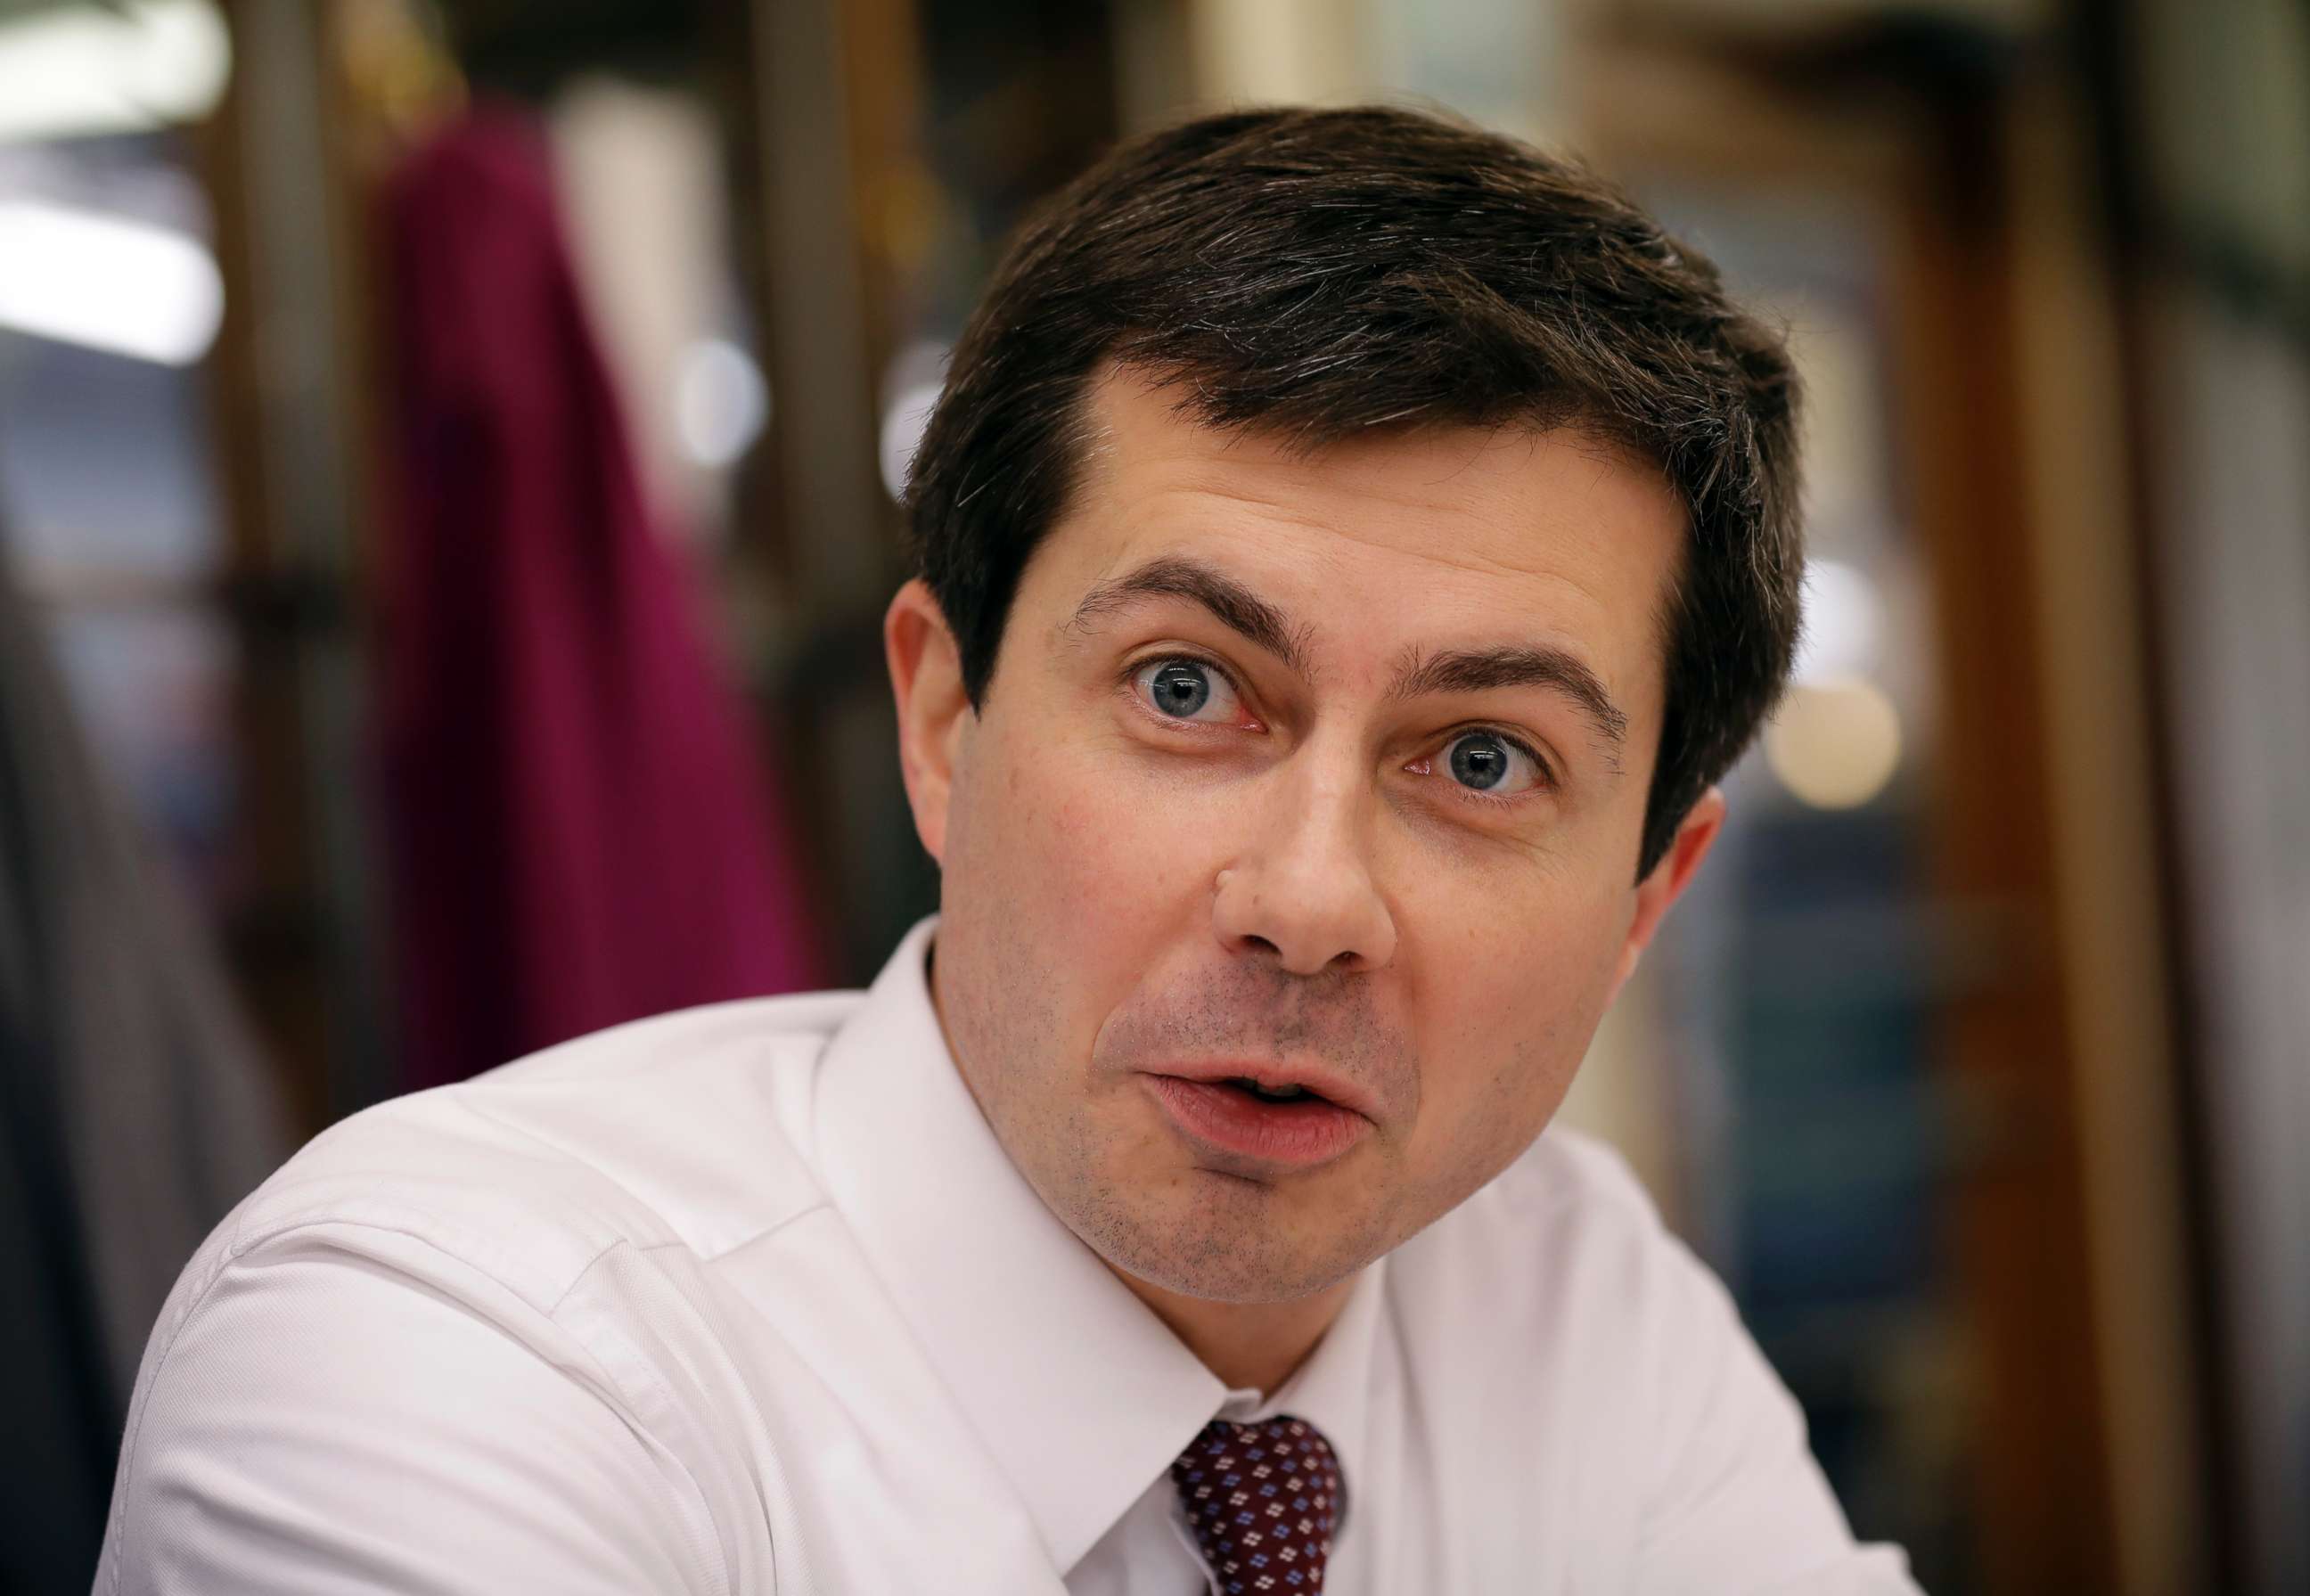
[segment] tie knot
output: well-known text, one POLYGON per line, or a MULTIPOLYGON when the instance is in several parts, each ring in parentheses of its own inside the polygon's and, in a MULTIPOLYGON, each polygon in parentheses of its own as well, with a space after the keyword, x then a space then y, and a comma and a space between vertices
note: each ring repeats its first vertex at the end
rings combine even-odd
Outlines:
POLYGON ((1336 1454, 1322 1433, 1301 1418, 1280 1416, 1254 1425, 1216 1420, 1207 1425, 1170 1469, 1189 1525, 1223 1596, 1311 1596, 1322 1591, 1334 1529, 1345 1500, 1336 1454))

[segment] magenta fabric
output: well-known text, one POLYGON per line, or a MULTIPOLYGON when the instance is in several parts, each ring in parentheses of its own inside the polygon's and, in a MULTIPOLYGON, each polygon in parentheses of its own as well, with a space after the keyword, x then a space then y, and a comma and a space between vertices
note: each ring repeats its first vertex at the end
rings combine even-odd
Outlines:
POLYGON ((386 182, 380 209, 388 374, 377 693, 404 1087, 436 1085, 601 1027, 681 1006, 821 984, 823 963, 777 794, 757 753, 749 716, 710 644, 704 593, 647 513, 622 417, 576 282, 541 133, 518 111, 471 111, 406 156, 386 182))

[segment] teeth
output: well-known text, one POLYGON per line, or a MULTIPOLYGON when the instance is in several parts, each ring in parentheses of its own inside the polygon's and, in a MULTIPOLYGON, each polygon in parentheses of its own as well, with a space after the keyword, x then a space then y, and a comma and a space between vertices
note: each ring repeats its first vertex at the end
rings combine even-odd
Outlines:
POLYGON ((1308 1095, 1307 1088, 1296 1085, 1277 1089, 1265 1088, 1251 1077, 1230 1078, 1229 1083, 1241 1088, 1267 1101, 1291 1101, 1308 1095))

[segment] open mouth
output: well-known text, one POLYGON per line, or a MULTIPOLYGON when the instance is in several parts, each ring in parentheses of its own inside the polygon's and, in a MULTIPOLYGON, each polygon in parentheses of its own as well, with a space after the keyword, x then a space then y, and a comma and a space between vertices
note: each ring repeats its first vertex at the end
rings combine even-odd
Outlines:
POLYGON ((1274 1168, 1318 1166, 1345 1154, 1375 1128, 1362 1115, 1298 1082, 1268 1082, 1248 1075, 1195 1079, 1151 1073, 1146 1082, 1177 1128, 1203 1155, 1229 1155, 1274 1168))
POLYGON ((1313 1100, 1319 1102, 1325 1101, 1320 1095, 1297 1084, 1269 1088, 1251 1077, 1235 1077, 1224 1080, 1220 1084, 1235 1089, 1264 1102, 1284 1103, 1313 1100))

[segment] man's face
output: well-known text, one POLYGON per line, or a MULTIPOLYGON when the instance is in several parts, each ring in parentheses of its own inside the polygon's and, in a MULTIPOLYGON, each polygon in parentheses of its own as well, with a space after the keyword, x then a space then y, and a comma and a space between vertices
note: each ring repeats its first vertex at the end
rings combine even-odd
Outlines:
POLYGON ((963 707, 950 642, 918 585, 894 603, 890 628, 910 794, 944 879, 934 985, 957 1061, 998 1139, 1053 1211, 1116 1269, 1162 1289, 1219 1302, 1284 1302, 1334 1285, 1457 1205, 1526 1148, 1558 1107, 1606 1005, 1715 828, 1713 794, 1646 882, 1632 881, 1663 702, 1662 615, 1684 531, 1680 507, 1657 474, 1569 432, 1438 430, 1375 437, 1301 455, 1269 438, 1213 431, 1174 412, 1175 395, 1111 373, 1094 389, 1090 452, 1072 503, 1024 570, 981 712, 963 707), (1325 1100, 1269 1104, 1227 1079, 1313 1087, 1325 1100))

